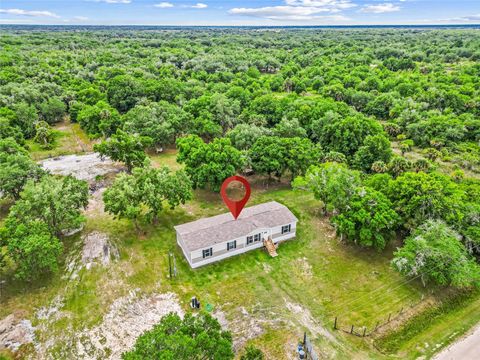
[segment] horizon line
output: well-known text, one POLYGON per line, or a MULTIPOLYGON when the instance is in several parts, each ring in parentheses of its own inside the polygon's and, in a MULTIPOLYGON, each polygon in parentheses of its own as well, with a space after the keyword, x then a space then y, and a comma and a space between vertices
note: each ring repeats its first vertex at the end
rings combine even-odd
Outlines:
POLYGON ((401 26, 417 27, 416 26, 422 27, 435 26, 453 26, 457 27, 464 26, 470 27, 475 26, 480 26, 480 23, 459 24, 455 23, 450 24, 440 23, 412 24, 399 23, 397 24, 312 24, 296 25, 292 24, 284 25, 229 25, 226 24, 222 25, 202 25, 170 24, 79 24, 69 23, 52 24, 18 23, 0 23, 0 26, 61 26, 65 27, 82 26, 86 27, 91 26, 119 27, 124 26, 141 27, 141 26, 164 27, 250 27, 254 28, 263 27, 267 28, 290 27, 367 27, 365 26, 376 27, 401 26))

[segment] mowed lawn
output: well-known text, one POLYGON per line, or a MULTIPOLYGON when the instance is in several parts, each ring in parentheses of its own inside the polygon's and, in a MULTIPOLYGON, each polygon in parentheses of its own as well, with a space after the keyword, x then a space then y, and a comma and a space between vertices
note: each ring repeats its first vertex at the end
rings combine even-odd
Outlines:
MULTIPOLYGON (((288 184, 271 185, 268 189, 260 181, 253 181, 253 190, 249 205, 275 200, 288 206, 299 219, 296 239, 280 244, 277 258, 271 258, 264 250, 256 250, 194 270, 190 269, 177 245, 173 226, 227 211, 219 195, 205 190, 196 190, 192 201, 174 210, 165 209, 157 226, 145 226, 143 234, 138 234, 129 221, 115 219, 105 214, 89 214, 83 234, 95 230, 107 233, 119 249, 120 259, 107 268, 95 267, 90 270, 81 270, 79 278, 73 281, 66 278, 64 269, 69 258, 79 251, 79 234, 67 239, 61 272, 50 279, 31 284, 15 283, 4 290, 0 318, 17 311, 37 324, 33 314, 42 306, 47 306, 60 294, 64 300, 63 311, 69 314, 48 327, 48 332, 38 333, 39 340, 43 341, 56 334, 62 334, 98 324, 114 300, 136 289, 143 294, 173 292, 177 294, 185 310, 190 312, 188 302, 192 296, 197 296, 203 304, 213 304, 214 313, 225 318, 233 332, 234 338, 241 346, 246 342, 252 342, 266 352, 268 359, 282 359, 293 350, 305 331, 311 335, 319 352, 329 358, 390 358, 374 349, 369 338, 359 338, 333 329, 333 320, 337 316, 340 327, 347 329, 353 324, 357 330, 364 326, 369 329, 392 314, 431 294, 416 281, 407 281, 391 269, 390 262, 396 243, 381 253, 347 245, 335 237, 334 230, 320 214, 320 203, 309 193, 293 191, 288 184), (168 254, 174 252, 178 269, 178 277, 169 280, 168 254)), ((178 170, 174 152, 168 151, 164 154, 152 156, 154 166, 166 165, 178 170)))

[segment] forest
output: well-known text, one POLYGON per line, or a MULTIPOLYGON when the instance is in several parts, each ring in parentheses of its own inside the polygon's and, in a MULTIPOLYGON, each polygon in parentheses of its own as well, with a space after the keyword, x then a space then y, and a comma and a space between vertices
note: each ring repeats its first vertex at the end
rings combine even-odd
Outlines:
MULTIPOLYGON (((470 29, 180 29, 142 30, 125 28, 85 29, 25 29, 3 26, 0 43, 0 273, 9 310, 19 296, 40 284, 55 293, 62 282, 66 258, 72 250, 71 230, 113 227, 126 237, 124 253, 134 254, 132 242, 150 241, 161 228, 177 224, 184 207, 214 211, 208 199, 217 194, 224 179, 235 174, 247 174, 260 198, 278 195, 293 203, 294 211, 309 224, 319 222, 333 231, 341 251, 356 251, 373 262, 385 260, 382 272, 399 283, 415 286, 416 297, 422 292, 442 297, 469 297, 479 302, 480 269, 480 33, 470 29), (103 179, 108 185, 101 198, 109 226, 85 213, 93 190, 92 184, 74 177, 54 175, 40 165, 39 160, 80 152, 64 146, 65 129, 76 129, 88 149, 122 164, 122 172, 111 179, 103 179)), ((384 355, 342 337, 344 355, 358 347, 380 358, 384 355)), ((145 245, 165 255, 173 240, 167 245, 145 245)), ((269 354, 268 340, 262 339, 253 343, 269 354)), ((205 271, 221 271, 222 262, 205 271)), ((310 310, 323 320, 322 309, 310 310)), ((367 292, 376 290, 375 284, 366 285, 367 292)), ((125 261, 119 239, 120 261, 125 261)), ((228 351, 221 358, 234 358, 228 351)), ((388 333, 379 342, 388 343, 388 333)), ((415 351, 405 350, 409 358, 415 351)), ((305 234, 313 229, 305 225, 305 234)), ((131 353, 124 358, 137 358, 131 353)), ((314 271, 314 278, 323 276, 314 271)))

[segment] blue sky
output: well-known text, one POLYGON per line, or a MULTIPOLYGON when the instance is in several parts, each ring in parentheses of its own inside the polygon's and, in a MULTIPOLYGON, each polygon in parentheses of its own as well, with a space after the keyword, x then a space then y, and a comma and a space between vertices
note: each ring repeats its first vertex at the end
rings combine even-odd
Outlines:
POLYGON ((0 0, 0 24, 84 24, 119 25, 123 24, 152 25, 349 25, 372 24, 480 24, 480 0, 194 0, 190 1, 184 0, 0 0))

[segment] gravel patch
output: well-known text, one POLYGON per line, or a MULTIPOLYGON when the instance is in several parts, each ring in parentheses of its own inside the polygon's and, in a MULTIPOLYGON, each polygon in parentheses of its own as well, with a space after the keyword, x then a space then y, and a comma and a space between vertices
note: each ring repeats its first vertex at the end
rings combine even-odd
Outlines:
POLYGON ((104 267, 110 263, 112 257, 118 259, 119 255, 117 248, 111 245, 109 241, 108 235, 100 232, 95 231, 86 235, 83 239, 84 245, 82 251, 82 256, 81 261, 84 266, 89 269, 97 263, 101 263, 104 267))
POLYGON ((122 166, 106 157, 102 159, 102 157, 97 153, 90 153, 92 154, 80 155, 71 155, 61 156, 45 160, 39 163, 43 168, 49 171, 53 174, 62 175, 66 176, 71 175, 80 180, 93 181, 99 176, 103 176, 110 173, 118 172, 122 170, 122 166))
POLYGON ((183 317, 183 313, 177 297, 175 293, 156 294, 146 297, 142 297, 138 298, 136 292, 132 291, 128 296, 117 299, 111 306, 109 312, 105 315, 101 324, 90 329, 85 329, 77 334, 71 345, 75 352, 75 359, 120 359, 122 353, 132 348, 138 336, 149 330, 160 321, 162 317, 172 312, 177 313, 183 317))
POLYGON ((14 314, 10 314, 5 318, 0 321, 0 350, 9 349, 14 352, 18 350, 23 344, 32 343, 35 339, 35 329, 32 325, 30 321, 25 319, 18 319, 14 314))

